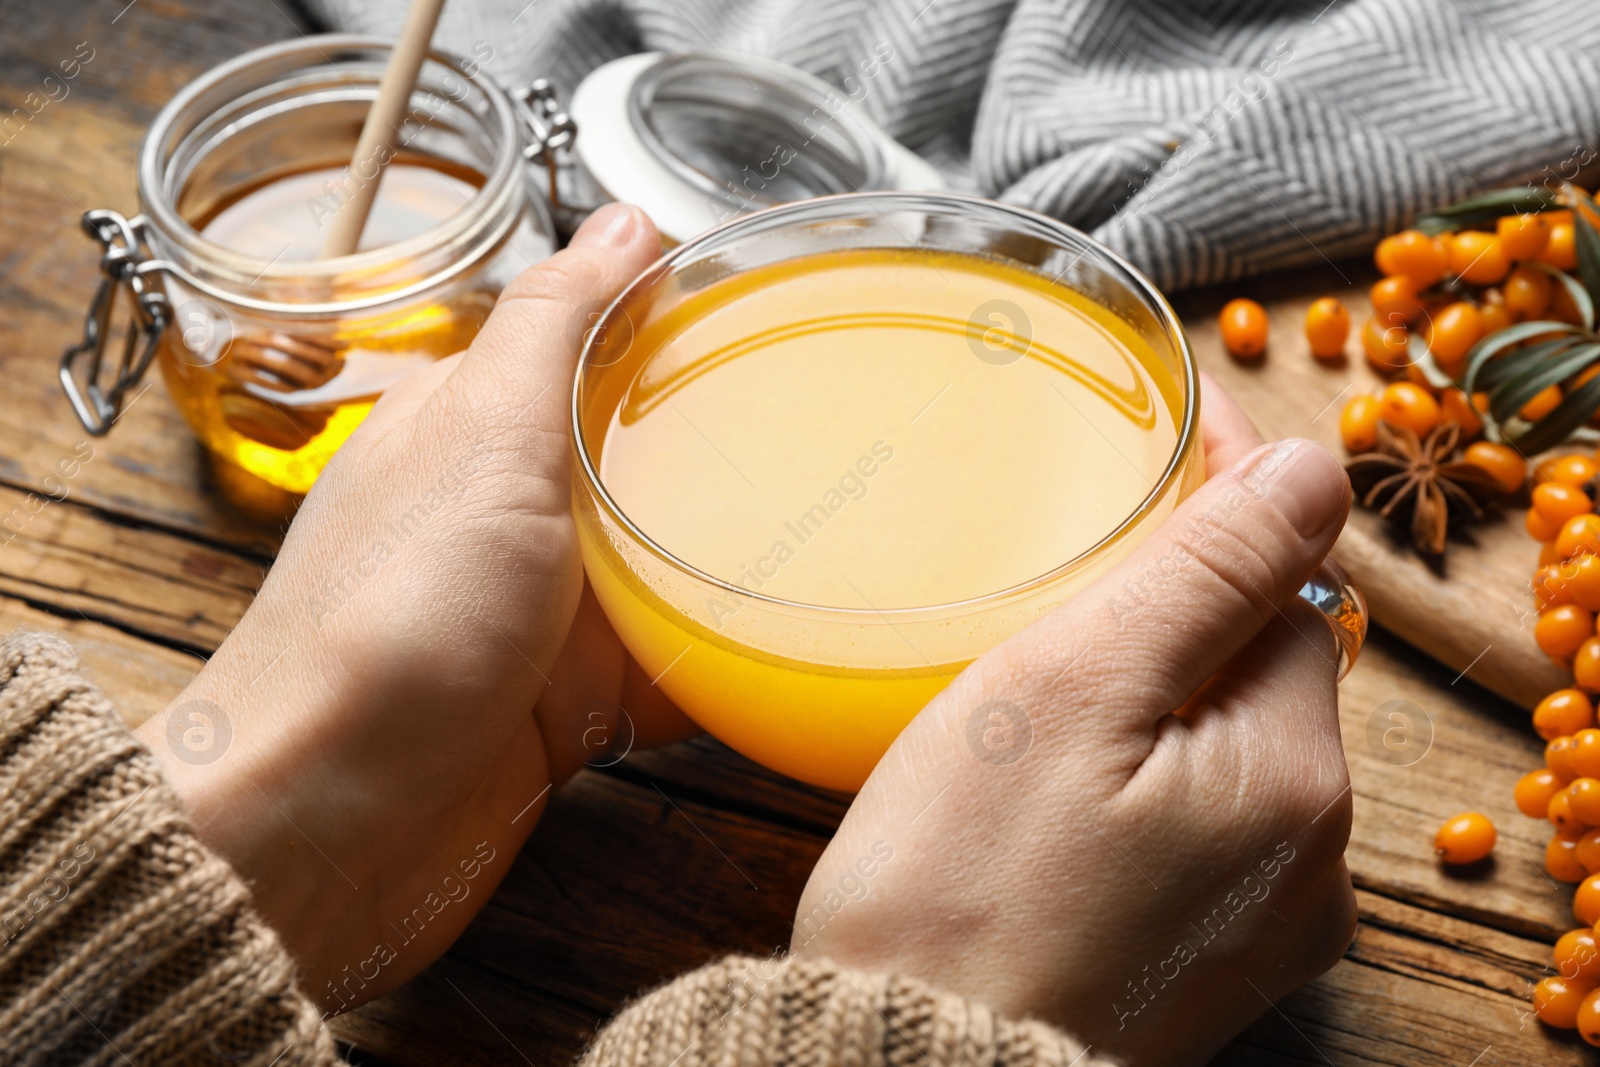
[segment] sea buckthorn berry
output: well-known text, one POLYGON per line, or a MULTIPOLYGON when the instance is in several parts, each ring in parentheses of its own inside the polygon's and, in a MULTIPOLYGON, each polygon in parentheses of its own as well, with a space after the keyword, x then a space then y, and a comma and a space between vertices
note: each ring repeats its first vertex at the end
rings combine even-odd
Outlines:
POLYGON ((1483 325, 1481 313, 1475 305, 1458 301, 1445 307, 1432 319, 1427 331, 1427 338, 1429 350, 1440 367, 1452 375, 1459 369, 1467 352, 1483 337, 1483 325))
POLYGON ((1600 729, 1586 728, 1572 735, 1568 753, 1568 765, 1577 777, 1600 778, 1600 729))
MULTIPOLYGON (((1575 655, 1584 643, 1594 637, 1594 615, 1575 604, 1557 606, 1539 614, 1534 633, 1536 643, 1552 659, 1560 661, 1575 655)), ((1541 737, 1547 740, 1593 724, 1592 705, 1587 708, 1587 719, 1568 729, 1552 728, 1576 717, 1570 695, 1583 695, 1569 689, 1552 693, 1541 701, 1539 709, 1553 708, 1542 717, 1539 710, 1535 711, 1534 724, 1541 737)))
POLYGON ((1583 996, 1575 1017, 1575 1026, 1581 1038, 1590 1045, 1600 1047, 1600 990, 1591 989, 1583 996))
POLYGON ((1531 320, 1539 318, 1550 305, 1554 281, 1548 273, 1535 267, 1523 265, 1513 270, 1506 280, 1503 290, 1506 305, 1516 320, 1531 320))
POLYGON ((1585 641, 1573 655, 1572 668, 1575 681, 1579 687, 1591 693, 1600 692, 1600 637, 1594 637, 1585 641))
POLYGON ((1545 856, 1545 866, 1548 873, 1558 881, 1569 883, 1580 883, 1589 873, 1583 867, 1577 857, 1577 849, 1580 837, 1563 834, 1556 834, 1547 845, 1545 856))
POLYGON ((1363 351, 1370 365, 1382 375, 1404 368, 1410 363, 1408 333, 1403 325, 1385 325, 1375 315, 1366 321, 1362 330, 1363 351))
POLYGON ((1307 310, 1305 322, 1305 332, 1313 355, 1319 358, 1332 358, 1342 354, 1348 337, 1350 326, 1350 314, 1344 303, 1336 298, 1324 297, 1313 302, 1307 310))
MULTIPOLYGON (((1479 306, 1481 337, 1487 337, 1512 325, 1515 320, 1509 308, 1502 302, 1485 302, 1479 306)), ((1487 290, 1485 296, 1499 296, 1494 290, 1487 290)))
POLYGON ((1559 385, 1551 384, 1536 394, 1519 409, 1518 414, 1521 418, 1529 422, 1535 422, 1553 412, 1562 402, 1563 396, 1559 385))
POLYGON ((1438 425, 1442 416, 1439 404, 1426 389, 1411 382, 1395 382, 1385 387, 1380 397, 1380 417, 1391 425, 1405 427, 1421 438, 1438 425))
POLYGON ((1532 998, 1532 1005, 1537 1018, 1543 1023, 1554 1028, 1565 1029, 1575 1029, 1579 1008, 1590 987, 1584 983, 1567 980, 1557 975, 1542 978, 1535 986, 1532 998))
POLYGON ((1444 823, 1436 833, 1435 848, 1436 855, 1446 864, 1455 865, 1474 863, 1488 856, 1492 851, 1497 839, 1497 833, 1491 821, 1479 812, 1470 812, 1455 816, 1444 823))
POLYGON ((1467 230, 1455 234, 1451 244, 1449 268, 1451 273, 1472 285, 1492 285, 1503 279, 1511 268, 1511 260, 1498 236, 1480 231, 1467 230))
POLYGON ((1548 240, 1549 228, 1546 219, 1538 212, 1500 217, 1496 223, 1496 233, 1509 258, 1519 261, 1534 258, 1542 252, 1548 240))
POLYGON ((1546 245, 1536 257, 1538 261, 1565 271, 1575 270, 1577 266, 1575 231, 1573 224, 1553 221, 1550 226, 1546 245))
MULTIPOLYGON (((1576 596, 1572 588, 1571 581, 1577 561, 1565 561, 1557 564, 1541 566, 1535 574, 1532 585, 1536 606, 1541 611, 1557 606, 1576 602, 1576 596)), ((1593 557, 1579 557, 1580 560, 1593 557)))
POLYGON ((1600 875, 1590 875, 1581 882, 1574 894, 1573 913, 1580 923, 1592 927, 1600 920, 1600 875))
POLYGON ((1551 481, 1536 486, 1531 493, 1533 507, 1544 517, 1554 523, 1562 524, 1575 517, 1591 512, 1593 508, 1591 499, 1584 490, 1564 483, 1551 481))
POLYGON ((1569 805, 1575 817, 1586 826, 1600 826, 1600 781, 1592 777, 1578 777, 1567 786, 1569 805))
POLYGON ((1481 468, 1493 476, 1502 491, 1508 493, 1514 492, 1522 486, 1526 478, 1526 461, 1516 450, 1504 445, 1480 441, 1469 445, 1462 455, 1463 460, 1481 468))
POLYGON ((1551 799, 1547 812, 1547 818, 1554 825, 1558 832, 1578 837, 1587 828, 1572 810, 1568 793, 1564 790, 1551 799))
MULTIPOLYGON (((1561 736, 1575 735, 1578 731, 1594 727, 1594 707, 1589 697, 1579 689, 1566 688, 1550 693, 1540 701, 1533 713, 1533 720, 1536 731, 1545 740, 1549 741, 1561 736)), ((1575 609, 1590 620, 1591 628, 1593 616, 1579 609, 1575 609)), ((1600 826, 1600 819, 1594 824, 1600 826)))
POLYGON ((1441 395, 1439 399, 1443 420, 1457 423, 1463 439, 1470 439, 1478 436, 1482 429, 1481 414, 1464 392, 1458 389, 1447 389, 1441 395))
POLYGON ((1369 293, 1373 309, 1373 317, 1386 326, 1393 326, 1413 322, 1422 315, 1424 309, 1415 283, 1405 276, 1391 276, 1382 279, 1373 285, 1369 293))
POLYGON ((1600 612, 1600 557, 1585 553, 1560 565, 1558 578, 1564 583, 1572 601, 1587 610, 1600 612))
POLYGON ((1389 275, 1402 275, 1409 279, 1419 291, 1426 289, 1442 279, 1448 267, 1448 249, 1440 242, 1416 230, 1407 230, 1386 239, 1380 246, 1380 252, 1384 243, 1389 245, 1388 254, 1380 257, 1379 269, 1389 275))
POLYGON ((1594 929, 1590 926, 1567 931, 1557 941, 1553 951, 1554 963, 1558 974, 1567 979, 1590 985, 1600 981, 1600 946, 1596 942, 1594 929))
POLYGON ((1219 316, 1219 324, 1224 345, 1230 353, 1239 358, 1257 358, 1265 352, 1268 336, 1268 317, 1263 307, 1257 302, 1247 299, 1236 299, 1226 303, 1219 316))
POLYGON ((1545 566, 1560 562, 1562 559, 1557 551, 1556 542, 1552 540, 1542 544, 1537 561, 1539 566, 1545 566))
POLYGON ((1591 514, 1577 516, 1564 523, 1557 537, 1557 547, 1564 558, 1570 558, 1581 552, 1595 553, 1600 552, 1600 516, 1591 514))
MULTIPOLYGON (((1563 787, 1578 776, 1571 763, 1571 757, 1574 747, 1573 737, 1560 737, 1548 741, 1545 752, 1546 766, 1556 777, 1563 787)), ((1549 805, 1547 805, 1546 817, 1548 817, 1549 805)), ((1563 795, 1558 791, 1557 796, 1563 795)))
POLYGON ((1526 514, 1525 527, 1530 536, 1539 541, 1544 542, 1552 541, 1559 534, 1562 524, 1546 519, 1536 508, 1529 508, 1526 514))
POLYGON ((1584 867, 1586 874, 1592 874, 1600 872, 1600 828, 1592 828, 1585 831, 1578 841, 1575 852, 1576 857, 1580 865, 1584 867))
POLYGON ((1547 819, 1550 800, 1566 786, 1550 769, 1546 767, 1529 772, 1520 779, 1514 788, 1514 799, 1519 811, 1531 818, 1547 819))
POLYGON ((1536 468, 1541 480, 1547 480, 1581 488, 1596 477, 1596 464, 1583 454, 1569 453, 1542 460, 1536 468))
POLYGON ((1377 397, 1363 394, 1352 398, 1342 410, 1339 421, 1341 438, 1346 449, 1353 454, 1368 452, 1376 445, 1378 423, 1381 411, 1381 405, 1377 397))
POLYGON ((1374 250, 1374 262, 1381 274, 1388 275, 1401 273, 1398 265, 1397 252, 1399 245, 1399 235, 1395 234, 1381 239, 1374 250))

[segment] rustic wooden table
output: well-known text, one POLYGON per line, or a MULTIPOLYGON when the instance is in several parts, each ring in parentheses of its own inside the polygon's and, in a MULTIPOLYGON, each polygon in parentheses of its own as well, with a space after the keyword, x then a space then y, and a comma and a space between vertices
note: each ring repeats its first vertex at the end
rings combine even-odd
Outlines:
MULTIPOLYGON (((136 722, 172 699, 245 610, 270 563, 282 524, 250 519, 220 501, 202 454, 158 382, 63 486, 45 480, 87 440, 58 390, 55 365, 62 347, 76 337, 95 278, 94 252, 77 227, 80 212, 100 205, 133 212, 135 152, 155 112, 185 81, 244 50, 309 28, 290 0, 109 0, 89 3, 0 0, 0 113, 31 115, 0 132, 0 382, 0 627, 30 626, 65 633, 80 647, 87 670, 136 722), (58 62, 76 55, 83 64, 66 97, 38 105, 58 62)), ((629 994, 728 951, 768 952, 785 944, 797 892, 845 807, 841 799, 776 778, 705 739, 583 774, 560 793, 499 891, 452 951, 404 989, 335 1022, 357 1062, 377 1064, 554 1064, 570 1061, 597 1027, 629 994)), ((1547 829, 1513 811, 1511 783, 1541 758, 1523 712, 1380 632, 1343 688, 1342 714, 1356 803, 1349 863, 1360 896, 1361 930, 1345 959, 1323 978, 1271 1008, 1221 1056, 1219 1063, 1470 1065, 1590 1063, 1577 1039, 1543 1030, 1526 1012, 1529 984, 1547 970, 1552 941, 1570 925, 1570 888, 1553 885, 1540 866, 1547 829), (1431 834, 1444 816, 1479 807, 1501 826, 1501 845, 1487 869, 1453 877, 1431 859, 1431 834), (1389 726, 1386 703, 1410 700, 1431 726, 1431 749, 1408 766, 1387 762, 1372 732, 1389 726)), ((1209 321, 1225 294, 1197 294, 1182 301, 1205 361, 1226 374, 1269 429, 1285 432, 1270 412, 1270 378, 1245 379, 1218 354, 1209 321)), ((1285 325, 1317 290, 1348 287, 1336 267, 1262 286, 1285 325)))

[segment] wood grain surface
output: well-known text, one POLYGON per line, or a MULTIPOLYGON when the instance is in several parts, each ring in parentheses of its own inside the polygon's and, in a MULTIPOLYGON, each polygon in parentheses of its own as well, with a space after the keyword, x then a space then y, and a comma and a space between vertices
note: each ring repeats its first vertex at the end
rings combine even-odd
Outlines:
MULTIPOLYGON (((129 720, 138 722, 172 700, 249 604, 284 530, 283 500, 261 500, 253 515, 224 503, 218 481, 157 380, 106 439, 88 441, 60 395, 54 373, 61 348, 76 338, 96 274, 92 246, 78 231, 77 214, 92 206, 134 210, 134 157, 157 109, 188 79, 245 50, 307 29, 290 0, 150 0, 60 3, 0 1, 0 105, 9 112, 85 42, 94 51, 64 99, 50 103, 0 146, 0 300, 7 343, 0 345, 0 514, 29 513, 0 543, 0 627, 30 626, 64 632, 129 720), (87 444, 94 451, 57 499, 31 510, 59 461, 87 444)), ((1561 1065, 1593 1062, 1575 1038, 1546 1031, 1525 1014, 1529 984, 1548 969, 1550 943, 1570 924, 1570 888, 1550 883, 1539 863, 1549 828, 1513 811, 1510 786, 1540 755, 1521 709, 1556 681, 1533 648, 1525 589, 1536 551, 1514 516, 1452 549, 1447 579, 1397 551, 1369 516, 1357 516, 1338 549, 1385 624, 1342 689, 1341 714, 1354 791, 1355 823, 1348 858, 1361 906, 1361 930, 1346 958, 1327 975, 1272 1007, 1218 1058, 1218 1064, 1561 1065), (1480 807, 1502 830, 1494 860, 1462 876, 1446 872, 1431 859, 1431 834, 1445 816, 1480 807), (1401 745, 1383 732, 1406 722, 1401 745)), ((561 792, 485 910, 445 957, 396 994, 336 1020, 335 1029, 358 1064, 450 1065, 567 1063, 619 1004, 642 989, 727 951, 770 952, 785 945, 797 892, 845 808, 846 799, 784 781, 703 738, 581 775, 561 792)), ((1348 294, 1359 315, 1366 268, 1342 264, 1180 300, 1204 366, 1224 381, 1270 436, 1301 434, 1332 443, 1339 398, 1372 382, 1360 359, 1333 368, 1311 362, 1297 328, 1306 303, 1327 291, 1348 294), (1273 347, 1261 367, 1236 365, 1218 349, 1212 316, 1228 296, 1262 298, 1273 314, 1273 347)))

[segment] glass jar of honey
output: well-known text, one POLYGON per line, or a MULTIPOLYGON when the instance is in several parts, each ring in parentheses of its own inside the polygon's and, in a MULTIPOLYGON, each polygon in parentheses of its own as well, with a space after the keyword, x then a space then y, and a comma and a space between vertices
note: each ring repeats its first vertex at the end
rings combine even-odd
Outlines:
POLYGON ((556 233, 544 195, 545 169, 528 161, 546 161, 572 133, 544 85, 514 95, 499 87, 471 60, 434 51, 422 69, 390 161, 378 175, 348 165, 391 49, 384 40, 324 35, 271 45, 217 67, 182 90, 160 113, 145 138, 137 166, 141 215, 128 219, 108 210, 87 213, 84 227, 104 245, 103 281, 88 315, 83 341, 64 354, 60 378, 77 412, 91 433, 105 433, 134 396, 140 374, 155 361, 178 408, 220 467, 224 486, 240 470, 281 490, 303 494, 386 388, 414 369, 466 348, 509 280, 553 251, 556 233), (380 183, 356 253, 320 259, 325 228, 361 181, 380 183), (126 334, 108 347, 120 293, 133 300, 126 334))

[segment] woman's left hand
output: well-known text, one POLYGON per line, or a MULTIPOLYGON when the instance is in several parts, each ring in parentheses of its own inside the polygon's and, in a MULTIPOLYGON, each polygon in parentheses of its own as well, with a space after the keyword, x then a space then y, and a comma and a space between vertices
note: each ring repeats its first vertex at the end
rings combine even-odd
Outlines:
POLYGON ((430 366, 392 388, 332 460, 305 501, 253 606, 173 706, 139 729, 209 843, 252 883, 256 904, 298 959, 305 990, 333 1010, 380 995, 418 972, 452 943, 497 884, 542 811, 549 790, 616 742, 646 745, 685 736, 693 728, 631 661, 585 586, 570 505, 568 403, 582 336, 621 289, 660 253, 659 236, 638 209, 611 205, 590 218, 566 250, 523 273, 506 291, 470 350, 430 366))

